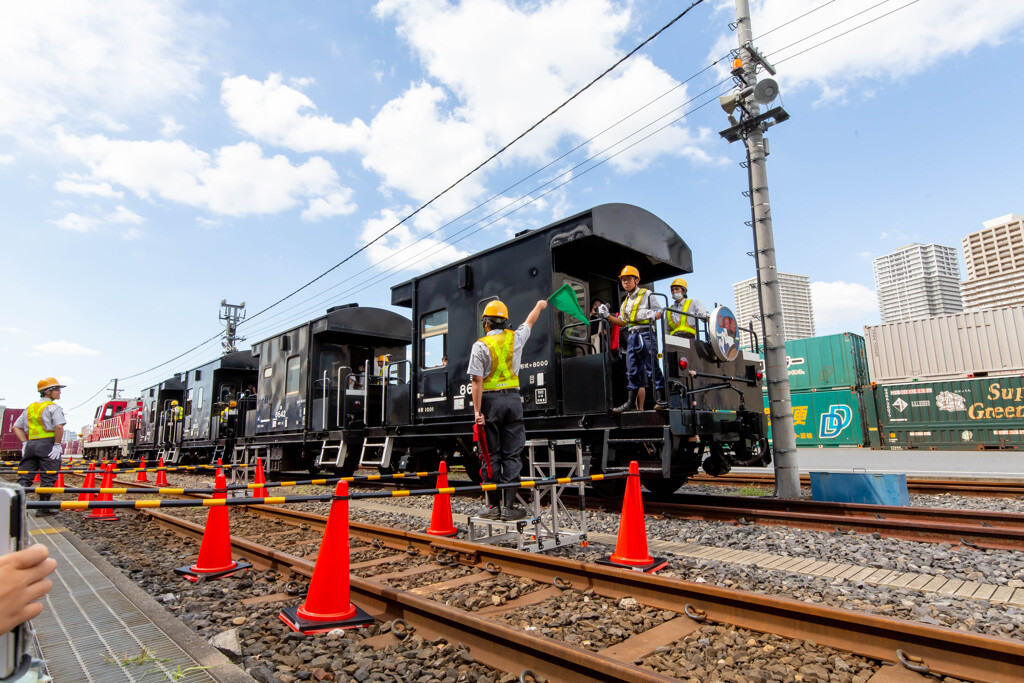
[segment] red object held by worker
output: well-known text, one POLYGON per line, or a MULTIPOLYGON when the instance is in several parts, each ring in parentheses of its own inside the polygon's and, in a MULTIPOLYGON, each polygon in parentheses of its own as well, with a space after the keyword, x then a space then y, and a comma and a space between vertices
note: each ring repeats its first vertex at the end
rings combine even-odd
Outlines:
POLYGON ((486 441, 486 436, 482 425, 473 424, 473 433, 474 449, 481 462, 481 475, 487 474, 484 478, 488 481, 492 480, 493 476, 489 451, 486 441))

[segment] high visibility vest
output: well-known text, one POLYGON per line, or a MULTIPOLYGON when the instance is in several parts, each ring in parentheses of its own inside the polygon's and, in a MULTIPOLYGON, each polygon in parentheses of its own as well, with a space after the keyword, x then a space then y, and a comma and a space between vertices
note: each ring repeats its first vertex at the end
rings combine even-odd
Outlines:
POLYGON ((512 370, 515 332, 504 330, 502 335, 489 335, 478 340, 485 344, 490 352, 491 362, 491 369, 489 374, 484 378, 482 387, 484 391, 489 391, 513 388, 519 389, 518 376, 512 370))
POLYGON ((673 315, 674 311, 670 308, 667 312, 667 320, 669 324, 669 334, 673 335, 680 334, 688 334, 696 337, 696 332, 695 328, 689 325, 687 313, 693 300, 687 299, 682 303, 682 311, 679 315, 678 320, 675 320, 673 315))
POLYGON ((46 407, 55 404, 51 401, 41 401, 32 404, 26 408, 28 428, 28 439, 33 440, 49 438, 55 437, 55 432, 45 429, 42 419, 42 414, 46 407))
POLYGON ((630 326, 650 323, 646 318, 639 321, 635 320, 644 297, 649 291, 642 288, 637 288, 633 304, 627 312, 626 307, 626 303, 630 297, 625 298, 620 309, 625 315, 624 317, 630 326))

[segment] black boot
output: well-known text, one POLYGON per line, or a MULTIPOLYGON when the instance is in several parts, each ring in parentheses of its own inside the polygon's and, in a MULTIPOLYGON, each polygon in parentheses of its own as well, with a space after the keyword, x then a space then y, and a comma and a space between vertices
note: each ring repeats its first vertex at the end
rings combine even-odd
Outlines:
POLYGON ((612 409, 612 412, 617 413, 622 413, 628 411, 632 411, 636 410, 636 402, 638 390, 629 390, 628 397, 625 403, 612 409))
MULTIPOLYGON (((35 511, 35 516, 37 517, 52 516, 57 514, 56 510, 50 509, 46 509, 40 508, 35 511)), ((38 494, 38 498, 40 502, 49 502, 51 498, 51 494, 38 494)))
POLYGON ((501 507, 499 503, 499 491, 487 491, 485 494, 485 506, 477 512, 476 516, 487 519, 499 519, 501 514, 501 507))
POLYGON ((505 521, 510 521, 522 519, 527 516, 525 510, 516 506, 516 489, 508 489, 504 491, 504 504, 501 513, 501 519, 505 521))
POLYGON ((654 409, 659 411, 668 409, 668 404, 665 398, 665 389, 655 389, 655 396, 656 400, 654 409))

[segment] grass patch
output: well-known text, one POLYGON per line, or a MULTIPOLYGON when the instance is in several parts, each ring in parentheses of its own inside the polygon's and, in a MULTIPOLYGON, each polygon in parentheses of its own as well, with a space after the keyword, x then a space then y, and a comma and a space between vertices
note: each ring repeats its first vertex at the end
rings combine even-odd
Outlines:
POLYGON ((738 488, 738 495, 747 497, 760 496, 767 496, 773 494, 773 489, 755 486, 747 486, 738 488))

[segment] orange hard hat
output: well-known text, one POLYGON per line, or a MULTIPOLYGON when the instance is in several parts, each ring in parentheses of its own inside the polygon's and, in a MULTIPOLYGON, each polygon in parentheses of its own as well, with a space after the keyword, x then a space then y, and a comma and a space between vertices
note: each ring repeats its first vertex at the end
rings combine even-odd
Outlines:
POLYGON ((620 279, 627 276, 631 276, 636 277, 638 280, 640 277, 638 270, 634 267, 630 265, 626 265, 621 271, 619 277, 620 279))
POLYGON ((509 315, 507 306, 499 300, 491 300, 486 306, 481 317, 492 317, 508 319, 509 315))
POLYGON ((41 393, 51 389, 58 389, 63 388, 66 386, 59 383, 55 377, 48 377, 37 382, 37 391, 41 393))

